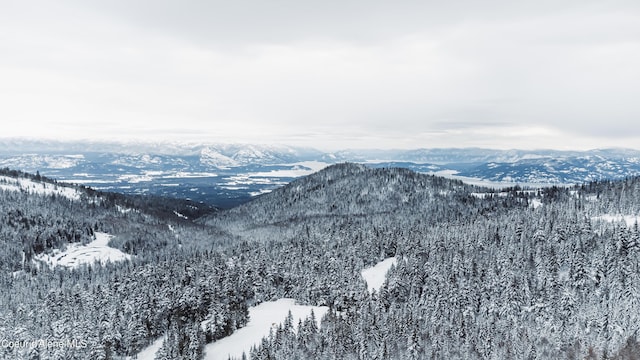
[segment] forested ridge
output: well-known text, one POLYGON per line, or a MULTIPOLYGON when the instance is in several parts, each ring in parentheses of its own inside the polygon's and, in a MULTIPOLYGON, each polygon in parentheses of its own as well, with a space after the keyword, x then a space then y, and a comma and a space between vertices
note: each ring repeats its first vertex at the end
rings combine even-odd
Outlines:
MULTIPOLYGON (((0 339, 84 339, 86 346, 47 348, 0 348, 1 359, 114 359, 135 354, 156 338, 166 337, 156 359, 202 359, 205 344, 230 334, 247 323, 248 308, 260 302, 288 297, 303 303, 330 307, 319 328, 308 319, 295 331, 287 321, 251 352, 251 359, 436 359, 457 358, 482 359, 637 358, 636 332, 640 326, 640 236, 637 225, 602 220, 601 215, 640 215, 640 178, 597 182, 570 188, 552 188, 530 191, 514 187, 499 193, 455 181, 400 169, 371 169, 355 164, 339 164, 294 182, 236 208, 209 214, 193 222, 162 215, 172 213, 148 211, 141 199, 127 203, 128 212, 99 196, 84 196, 76 200, 0 189, 2 260, 0 303, 0 339), (87 243, 96 231, 117 235, 110 244, 134 256, 131 260, 102 266, 94 264, 71 268, 50 268, 29 260, 26 252, 45 252, 74 242, 87 243), (360 270, 394 255, 398 260, 380 291, 368 292, 360 270)), ((172 209, 168 199, 162 208, 172 209)))

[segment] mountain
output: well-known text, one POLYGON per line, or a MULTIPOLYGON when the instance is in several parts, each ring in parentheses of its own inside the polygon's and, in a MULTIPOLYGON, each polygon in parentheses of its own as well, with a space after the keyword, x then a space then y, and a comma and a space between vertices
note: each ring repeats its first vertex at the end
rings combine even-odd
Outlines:
POLYGON ((587 151, 525 150, 499 150, 472 148, 460 149, 368 150, 344 150, 333 152, 324 152, 308 148, 284 146, 245 144, 114 143, 0 140, 0 168, 4 167, 42 174, 65 182, 83 184, 99 190, 118 192, 128 194, 149 194, 190 200, 224 208, 233 207, 273 190, 298 178, 312 173, 332 164, 343 162, 358 162, 377 168, 400 167, 424 173, 445 175, 465 181, 499 187, 521 184, 534 186, 563 185, 603 179, 619 179, 640 174, 640 151, 625 149, 603 149, 587 151))
POLYGON ((113 191, 129 194, 151 194, 191 200, 221 207, 230 207, 249 200, 254 196, 269 191, 290 181, 296 177, 310 173, 318 169, 318 159, 325 155, 314 149, 280 146, 225 144, 177 144, 169 143, 157 144, 135 143, 120 144, 116 143, 28 141, 12 140, 0 140, 0 166, 34 173, 38 172, 65 182, 83 184, 100 190, 113 191))
MULTIPOLYGON (((422 174, 403 168, 370 168, 361 164, 342 163, 330 166, 320 171, 296 180, 269 193, 260 196, 251 201, 221 213, 203 217, 199 221, 211 226, 224 228, 237 235, 252 238, 275 238, 282 237, 281 230, 291 234, 305 227, 309 228, 310 223, 330 219, 347 219, 362 221, 378 221, 381 225, 393 219, 412 218, 414 213, 423 214, 423 221, 433 223, 447 220, 460 219, 480 213, 494 211, 507 205, 527 207, 527 201, 516 194, 512 194, 499 200, 480 199, 472 194, 489 190, 465 184, 458 180, 452 180, 432 175, 422 174), (438 208, 437 213, 431 210, 438 208)), ((321 229, 316 229, 315 234, 320 233, 321 229)))
POLYGON ((524 159, 512 162, 490 162, 460 171, 459 175, 495 181, 505 182, 563 184, 576 184, 591 181, 607 179, 619 179, 640 174, 640 158, 634 156, 617 158, 606 153, 596 152, 596 154, 567 157, 547 157, 524 159))

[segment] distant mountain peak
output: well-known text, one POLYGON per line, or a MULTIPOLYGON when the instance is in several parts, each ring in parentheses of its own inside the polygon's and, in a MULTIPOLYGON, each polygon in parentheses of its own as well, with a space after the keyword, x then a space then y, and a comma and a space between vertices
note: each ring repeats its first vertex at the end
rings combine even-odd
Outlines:
POLYGON ((201 150, 200 155, 200 162, 208 166, 211 166, 216 168, 223 169, 238 166, 239 164, 237 161, 227 156, 212 148, 205 147, 201 150))

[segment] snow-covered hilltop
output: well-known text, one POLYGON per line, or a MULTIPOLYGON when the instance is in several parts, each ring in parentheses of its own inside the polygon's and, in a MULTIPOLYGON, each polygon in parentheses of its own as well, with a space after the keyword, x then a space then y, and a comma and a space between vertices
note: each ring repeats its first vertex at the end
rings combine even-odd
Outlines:
POLYGON ((7 191, 18 191, 43 195, 56 195, 65 197, 74 200, 78 200, 81 193, 75 188, 67 186, 63 184, 54 184, 46 182, 40 182, 27 178, 19 178, 4 176, 0 175, 0 189, 7 191))

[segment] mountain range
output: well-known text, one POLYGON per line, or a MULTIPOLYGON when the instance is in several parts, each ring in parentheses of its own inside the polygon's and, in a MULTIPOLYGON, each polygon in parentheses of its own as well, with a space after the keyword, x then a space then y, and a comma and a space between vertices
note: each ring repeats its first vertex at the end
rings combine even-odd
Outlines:
POLYGON ((0 141, 0 167, 39 173, 62 181, 87 185, 97 189, 132 194, 151 194, 191 200, 225 208, 235 206, 329 165, 344 162, 364 163, 371 167, 401 167, 419 172, 443 175, 474 183, 500 187, 518 185, 544 186, 573 184, 605 179, 614 180, 640 174, 640 151, 629 149, 600 149, 585 151, 534 150, 502 150, 471 148, 393 150, 344 150, 328 152, 310 148, 248 144, 119 143, 89 142, 65 142, 9 139, 0 141))

